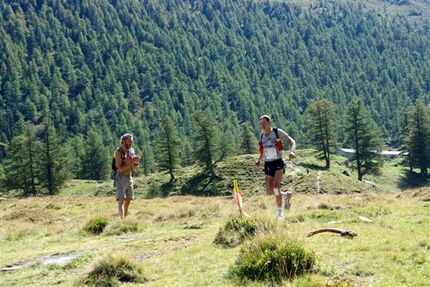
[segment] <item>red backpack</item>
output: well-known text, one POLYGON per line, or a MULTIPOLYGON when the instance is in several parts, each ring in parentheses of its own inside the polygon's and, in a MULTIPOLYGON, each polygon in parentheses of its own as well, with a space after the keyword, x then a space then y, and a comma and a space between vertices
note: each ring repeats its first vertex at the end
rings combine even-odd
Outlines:
MULTIPOLYGON (((278 150, 282 151, 283 149, 283 145, 280 137, 279 137, 277 128, 273 128, 273 130, 276 136, 276 145, 278 149, 278 150)), ((263 145, 262 141, 263 133, 265 132, 262 132, 260 136, 259 147, 260 155, 263 151, 263 145)))

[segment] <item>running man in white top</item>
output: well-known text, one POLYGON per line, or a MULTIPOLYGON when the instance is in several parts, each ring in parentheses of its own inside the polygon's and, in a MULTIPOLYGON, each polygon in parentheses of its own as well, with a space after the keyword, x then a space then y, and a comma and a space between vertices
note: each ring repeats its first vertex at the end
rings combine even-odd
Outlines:
MULTIPOLYGON (((271 118, 267 115, 260 116, 260 124, 263 131, 260 137, 260 155, 255 164, 258 165, 264 160, 264 166, 266 189, 266 193, 269 195, 275 195, 276 203, 278 209, 277 218, 283 220, 282 199, 280 185, 283 175, 285 172, 285 166, 282 158, 283 150, 282 139, 289 143, 290 147, 289 159, 291 160, 295 158, 296 141, 281 129, 275 129, 271 127, 271 118)), ((285 193, 286 207, 289 207, 289 198, 291 197, 291 193, 285 193)))

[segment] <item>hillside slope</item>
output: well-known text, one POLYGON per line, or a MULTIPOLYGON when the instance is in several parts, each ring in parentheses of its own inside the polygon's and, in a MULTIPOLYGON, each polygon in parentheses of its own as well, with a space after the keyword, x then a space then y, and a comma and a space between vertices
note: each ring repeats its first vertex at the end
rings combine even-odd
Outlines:
MULTIPOLYGON (((336 104, 339 119, 343 115, 347 104, 354 98, 362 97, 388 141, 396 143, 401 135, 402 111, 420 97, 429 102, 430 63, 428 59, 430 43, 429 23, 425 13, 430 6, 428 1, 300 1, 235 1, 231 0, 209 1, 51 1, 1 1, 0 6, 0 48, 3 52, 0 64, 0 142, 7 143, 22 133, 26 122, 40 124, 44 117, 52 117, 59 138, 69 143, 93 131, 102 136, 104 146, 115 146, 119 135, 131 130, 140 141, 136 151, 148 150, 156 139, 160 123, 167 114, 172 118, 183 141, 195 130, 192 114, 199 109, 216 116, 224 133, 239 134, 241 122, 249 122, 257 135, 259 114, 270 113, 277 122, 306 147, 305 114, 309 103, 324 96, 336 104), (406 16, 416 9, 421 16, 406 16)), ((5 157, 4 149, 0 147, 0 161, 5 157)), ((232 137, 232 145, 237 144, 237 138, 232 137)))
MULTIPOLYGON (((327 172, 321 162, 314 158, 311 150, 303 150, 298 153, 299 157, 293 161, 286 163, 287 168, 281 184, 282 190, 305 194, 328 194, 332 195, 341 194, 366 193, 385 193, 396 194, 417 188, 417 192, 427 193, 430 189, 429 179, 425 180, 414 174, 408 175, 408 169, 402 166, 401 159, 385 161, 381 176, 367 176, 364 181, 358 181, 356 173, 347 166, 343 157, 332 156, 332 168, 327 172)), ((243 155, 226 158, 216 169, 217 178, 213 181, 196 166, 181 168, 175 172, 176 181, 171 183, 169 174, 156 173, 145 176, 139 175, 134 177, 135 188, 137 198, 168 197, 178 195, 211 196, 231 196, 233 180, 237 180, 240 189, 245 197, 265 194, 264 174, 262 168, 254 165, 257 155, 243 155)), ((68 183, 60 194, 64 196, 114 196, 115 192, 111 181, 74 181, 68 183)))

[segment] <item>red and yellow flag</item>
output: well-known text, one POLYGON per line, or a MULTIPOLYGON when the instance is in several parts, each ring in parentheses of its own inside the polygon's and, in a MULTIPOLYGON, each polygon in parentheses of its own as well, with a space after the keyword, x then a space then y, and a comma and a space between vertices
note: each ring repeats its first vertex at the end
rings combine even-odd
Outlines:
POLYGON ((242 199, 242 194, 241 190, 238 189, 238 185, 237 180, 234 180, 233 183, 233 197, 235 201, 239 208, 240 214, 242 217, 242 214, 247 217, 251 217, 245 212, 244 213, 242 199))

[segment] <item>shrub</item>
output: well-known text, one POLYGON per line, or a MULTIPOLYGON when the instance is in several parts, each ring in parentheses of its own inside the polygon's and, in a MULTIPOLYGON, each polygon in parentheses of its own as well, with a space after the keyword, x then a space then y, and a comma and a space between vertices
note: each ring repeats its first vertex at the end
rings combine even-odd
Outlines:
POLYGON ((104 230, 105 228, 108 224, 108 219, 104 217, 97 217, 92 219, 91 219, 83 228, 85 232, 96 235, 101 234, 104 230))
POLYGON ((109 226, 106 230, 104 234, 107 235, 118 235, 135 232, 139 231, 139 223, 135 221, 132 221, 129 220, 125 221, 121 221, 109 226))
POLYGON ((226 221, 225 226, 221 227, 214 240, 214 243, 226 247, 234 247, 240 244, 247 238, 254 235, 258 232, 264 231, 273 230, 273 224, 261 220, 248 218, 231 217, 226 221))
POLYGON ((137 266, 128 259, 120 257, 116 257, 109 255, 99 261, 93 269, 83 281, 82 283, 86 285, 95 286, 120 286, 121 283, 126 282, 143 283, 147 281, 146 277, 143 275, 143 271, 141 267, 137 266))
POLYGON ((284 280, 290 280, 313 270, 316 262, 314 252, 307 251, 303 246, 293 239, 282 238, 281 236, 274 237, 272 236, 262 236, 253 241, 250 241, 241 248, 239 255, 231 271, 231 276, 237 278, 241 281, 264 281, 273 284, 277 284, 284 280))

